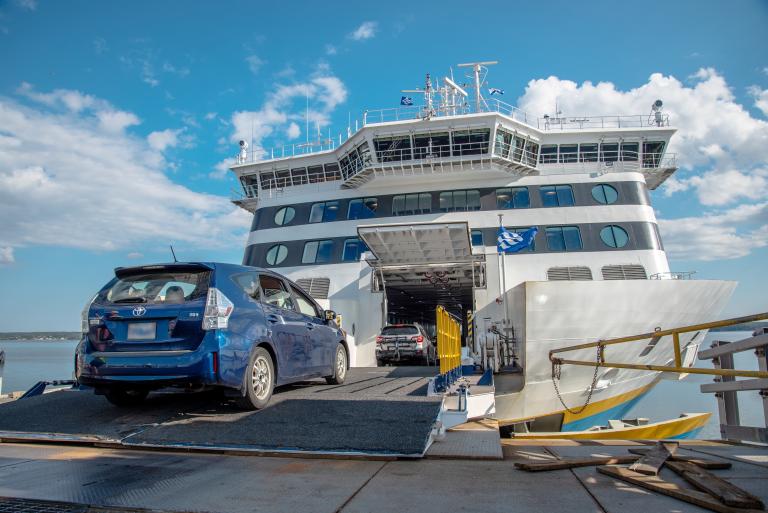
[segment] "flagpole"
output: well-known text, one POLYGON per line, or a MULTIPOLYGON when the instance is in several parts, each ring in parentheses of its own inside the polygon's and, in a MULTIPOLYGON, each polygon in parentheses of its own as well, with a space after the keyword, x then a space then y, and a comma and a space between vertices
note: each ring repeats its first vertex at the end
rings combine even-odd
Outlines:
MULTIPOLYGON (((507 334, 506 333, 506 329, 508 324, 508 309, 506 289, 506 272, 505 259, 506 251, 502 251, 499 259, 501 270, 501 288, 502 300, 504 312, 503 333, 507 334)), ((498 214, 499 219, 500 227, 503 228, 503 214, 498 214)))

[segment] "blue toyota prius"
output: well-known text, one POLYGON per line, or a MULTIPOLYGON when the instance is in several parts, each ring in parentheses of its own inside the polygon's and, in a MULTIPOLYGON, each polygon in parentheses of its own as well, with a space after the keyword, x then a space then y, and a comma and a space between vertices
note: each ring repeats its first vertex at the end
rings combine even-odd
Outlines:
POLYGON ((347 373, 349 357, 344 332, 335 324, 335 312, 324 310, 301 288, 286 278, 264 269, 229 264, 196 262, 152 265, 116 269, 114 278, 104 286, 82 312, 83 337, 75 352, 75 376, 79 383, 93 387, 115 405, 129 406, 141 403, 151 390, 171 386, 190 388, 224 387, 244 408, 257 409, 267 406, 275 386, 322 376, 331 384, 342 384, 347 373))

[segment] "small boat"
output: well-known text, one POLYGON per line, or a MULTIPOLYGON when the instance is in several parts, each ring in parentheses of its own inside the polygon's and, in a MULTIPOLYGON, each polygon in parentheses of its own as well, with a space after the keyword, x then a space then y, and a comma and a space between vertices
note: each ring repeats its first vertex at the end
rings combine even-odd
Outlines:
POLYGON ((597 426, 582 431, 514 433, 513 437, 517 439, 545 439, 616 440, 676 439, 693 438, 698 434, 711 417, 711 413, 683 413, 679 418, 650 423, 644 418, 629 420, 610 420, 608 426, 597 426))

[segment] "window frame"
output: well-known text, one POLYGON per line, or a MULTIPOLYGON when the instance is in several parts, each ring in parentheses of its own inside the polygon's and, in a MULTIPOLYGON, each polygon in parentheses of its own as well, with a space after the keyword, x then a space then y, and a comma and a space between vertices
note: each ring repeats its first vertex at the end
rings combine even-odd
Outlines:
POLYGON ((291 291, 294 297, 293 303, 295 311, 300 314, 317 320, 321 320, 322 316, 320 312, 322 310, 316 302, 297 285, 293 283, 288 283, 291 291), (306 301, 312 308, 314 312, 314 315, 310 315, 302 311, 299 305, 300 300, 306 301))
POLYGON ((546 208, 567 207, 575 206, 576 204, 573 188, 571 184, 555 184, 551 185, 545 185, 539 187, 540 198, 542 203, 542 207, 546 208), (564 204, 561 200, 561 191, 564 191, 568 189, 570 196, 570 204, 564 204), (546 191, 549 189, 554 189, 554 197, 557 204, 547 204, 550 194, 546 191))
POLYGON ((517 209, 530 208, 530 189, 526 186, 518 186, 514 187, 504 187, 496 188, 494 192, 496 200, 496 210, 506 210, 517 209), (505 202, 507 205, 511 202, 512 206, 504 206, 500 204, 499 196, 499 192, 505 190, 509 190, 510 199, 505 202), (527 201, 525 205, 517 206, 516 197, 525 190, 525 196, 527 197, 527 201))
POLYGON ((277 266, 284 262, 287 257, 289 252, 287 247, 285 244, 278 242, 269 247, 269 248, 265 253, 265 260, 268 266, 272 267, 277 266), (277 248, 277 254, 278 256, 281 247, 285 249, 285 254, 283 258, 275 261, 275 263, 269 263, 269 254, 273 249, 277 248))
POLYGON ((310 212, 309 217, 308 224, 331 222, 338 220, 339 212, 340 208, 340 204, 339 200, 327 200, 329 201, 317 202, 312 204, 310 208, 310 212), (320 220, 312 220, 313 216, 313 212, 317 206, 322 206, 322 212, 320 216, 320 220), (327 205, 334 204, 336 205, 335 214, 332 219, 327 219, 327 211, 334 211, 333 209, 329 209, 327 205))
POLYGON ((273 217, 273 221, 276 226, 286 226, 291 224, 294 220, 296 215, 296 209, 292 206, 283 206, 278 209, 275 213, 273 217), (283 222, 278 222, 277 219, 278 215, 282 212, 284 212, 283 217, 283 222), (291 215, 289 220, 285 222, 286 213, 290 211, 291 215))
POLYGON ((629 244, 630 238, 629 232, 621 226, 614 224, 605 225, 600 231, 599 235, 601 242, 607 247, 613 249, 620 249, 625 247, 629 244), (619 245, 616 236, 617 231, 624 234, 625 238, 626 238, 623 244, 619 245), (603 234, 608 229, 610 229, 610 233, 612 240, 614 244, 607 242, 603 234))
POLYGON ((350 199, 348 203, 347 214, 347 220, 366 219, 376 218, 376 212, 378 209, 379 201, 377 197, 365 197, 361 198, 356 198, 350 199), (371 214, 367 216, 362 216, 358 215, 354 217, 352 215, 352 209, 353 203, 360 201, 360 213, 364 212, 366 208, 371 214), (366 203, 371 200, 376 204, 376 208, 372 209, 368 207, 366 203))
POLYGON ((619 193, 615 187, 610 184, 606 183, 600 183, 594 185, 591 190, 591 195, 594 201, 602 205, 609 205, 614 204, 618 201, 619 193), (608 201, 608 196, 605 192, 606 188, 613 191, 615 195, 613 201, 608 201), (599 188, 605 201, 601 201, 594 192, 599 188))
POLYGON ((481 195, 479 189, 463 189, 459 190, 441 191, 438 197, 438 207, 441 212, 464 212, 477 211, 481 210, 481 195), (464 207, 456 206, 456 196, 463 196, 464 207), (475 195, 477 201, 475 206, 470 207, 469 197, 471 192, 474 198, 475 195), (444 208, 441 204, 444 197, 450 198, 450 206, 444 208))
POLYGON ((363 240, 358 237, 352 237, 344 240, 342 248, 341 262, 359 262, 361 259, 364 252, 368 250, 368 249, 363 240), (347 252, 347 245, 350 243, 355 243, 358 245, 356 259, 346 259, 345 256, 347 252))
POLYGON ((247 271, 245 272, 237 273, 230 276, 230 280, 249 298, 249 300, 257 302, 261 301, 261 296, 260 273, 253 271, 247 271), (246 276, 256 276, 256 286, 255 290, 250 294, 241 283, 239 279, 246 276), (253 292, 255 293, 257 297, 254 297, 253 292))
POLYGON ((564 252, 581 251, 584 247, 579 227, 575 225, 562 225, 560 226, 549 226, 545 227, 545 235, 548 251, 555 252, 564 252), (579 246, 578 248, 569 248, 565 232, 566 229, 573 230, 578 234, 579 246), (550 243, 551 238, 550 233, 559 233, 563 249, 554 249, 550 243))
POLYGON ((274 308, 296 312, 295 302, 293 298, 291 289, 288 283, 279 276, 269 273, 259 273, 259 281, 260 295, 261 299, 260 302, 274 308), (290 301, 290 308, 288 308, 271 303, 267 299, 262 282, 262 278, 270 278, 276 280, 282 287, 283 291, 287 293, 287 297, 290 301))
POLYGON ((410 193, 394 195, 392 198, 392 215, 395 216, 421 215, 432 213, 432 193, 410 193), (412 197, 416 196, 416 202, 417 210, 412 211, 407 208, 408 204, 408 197, 412 197), (425 211, 421 206, 422 200, 424 197, 428 197, 429 201, 429 209, 425 211), (402 211, 398 212, 395 207, 398 198, 402 198, 403 207, 402 211))
POLYGON ((333 255, 334 243, 333 239, 313 239, 305 242, 303 247, 301 263, 304 264, 318 264, 331 263, 333 260, 333 255), (318 260, 318 255, 320 255, 321 245, 330 245, 330 249, 328 255, 327 260, 318 260), (315 242, 317 245, 314 251, 314 259, 310 261, 306 260, 307 247, 315 242))

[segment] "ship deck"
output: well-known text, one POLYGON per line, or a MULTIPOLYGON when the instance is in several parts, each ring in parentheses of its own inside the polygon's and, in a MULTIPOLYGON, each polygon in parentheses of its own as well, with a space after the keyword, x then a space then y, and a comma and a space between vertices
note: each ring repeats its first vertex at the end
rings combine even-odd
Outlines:
MULTIPOLYGON (((626 455, 628 447, 642 444, 624 441, 602 442, 549 441, 541 442, 502 440, 504 459, 495 461, 433 459, 380 461, 254 457, 231 455, 170 453, 153 451, 53 445, 0 444, 0 511, 75 512, 226 512, 231 513, 260 511, 283 512, 308 511, 333 513, 411 511, 422 513, 453 511, 518 512, 677 512, 688 513, 708 511, 605 476, 592 467, 531 473, 516 470, 514 462, 538 462, 564 458, 626 455)), ((768 502, 768 448, 701 441, 682 441, 679 454, 732 462, 731 470, 718 470, 716 474, 768 502)), ((662 468, 662 479, 686 486, 673 472, 662 468)))

